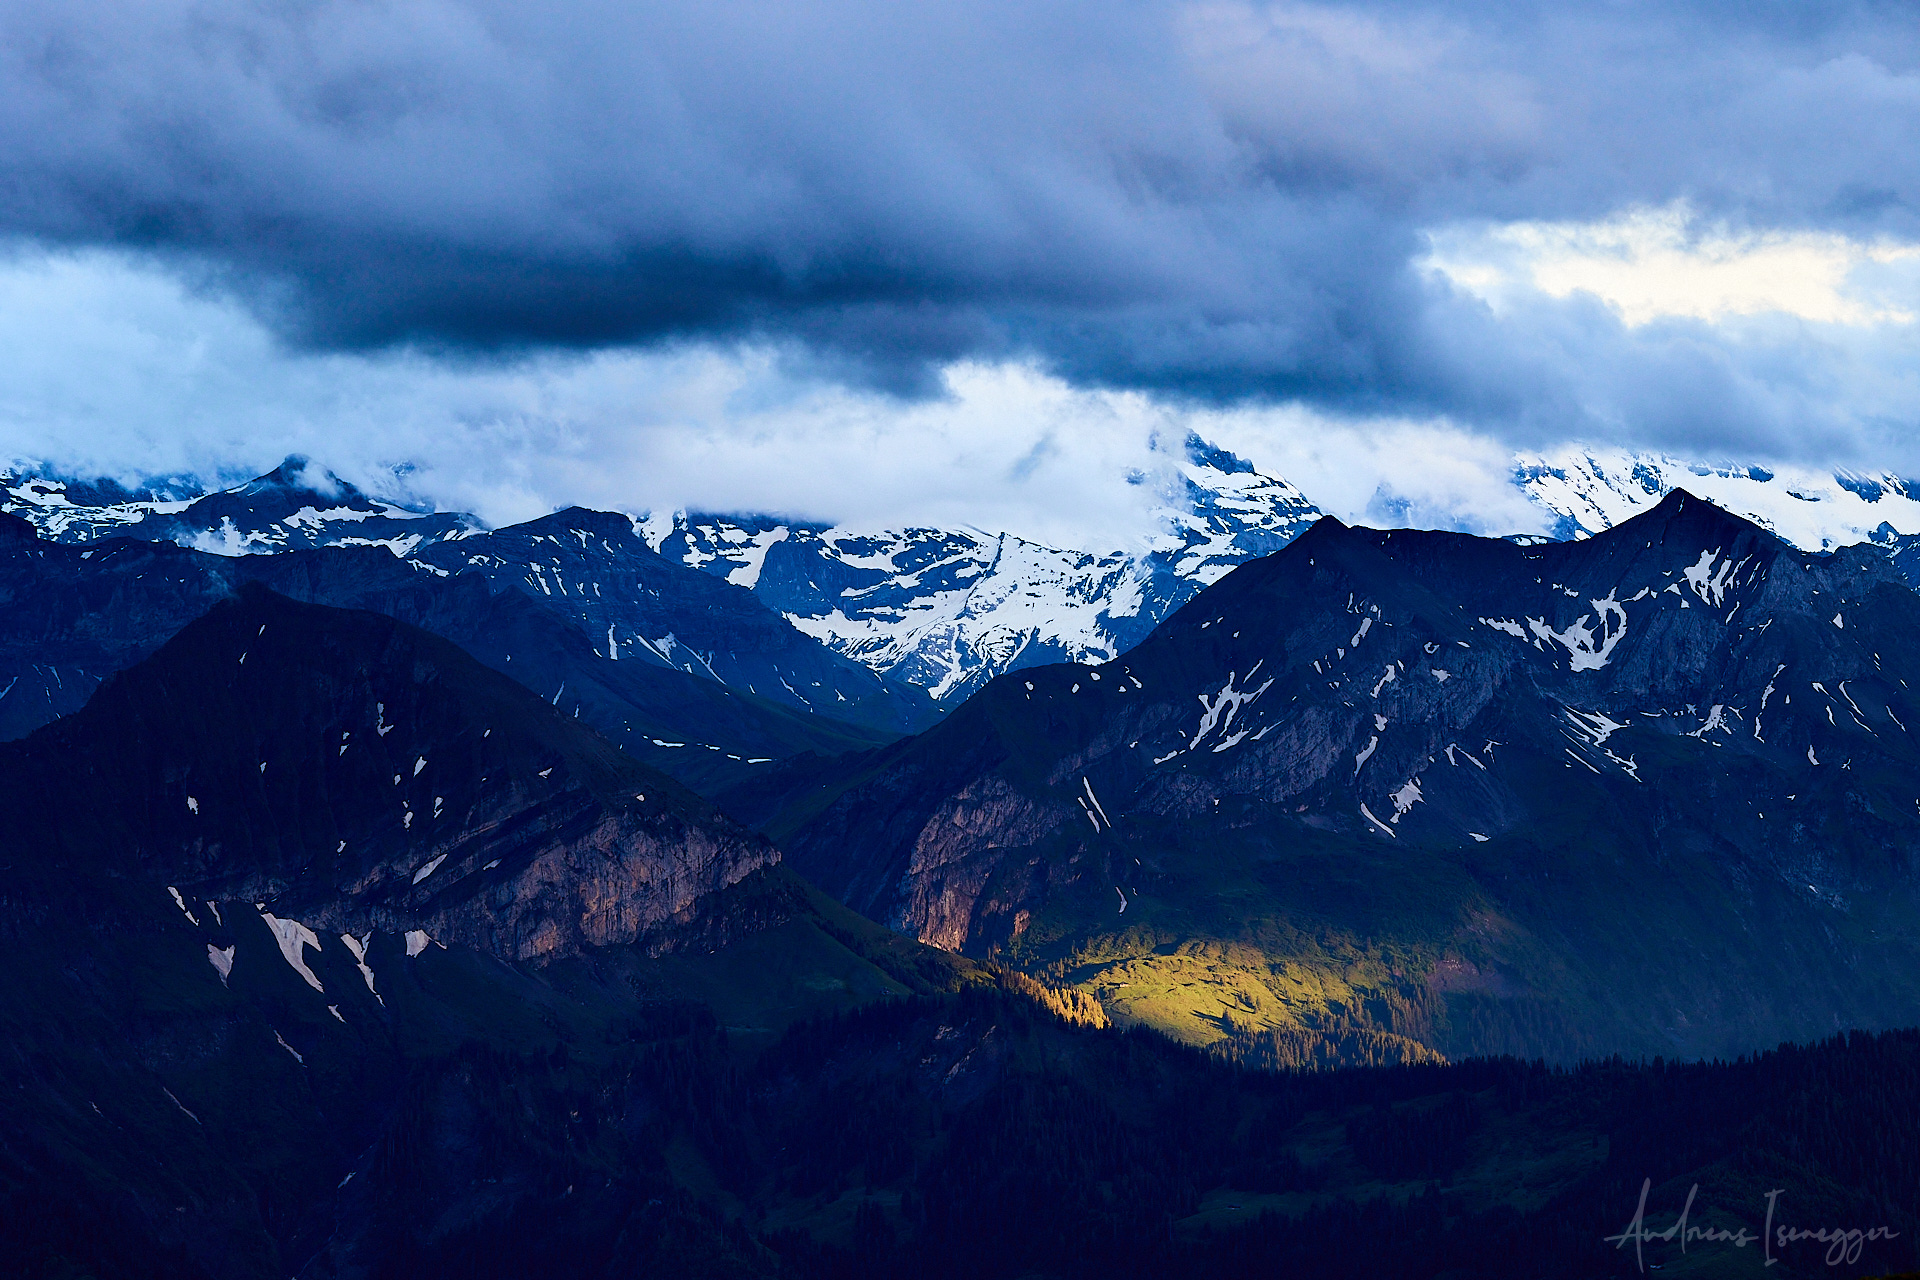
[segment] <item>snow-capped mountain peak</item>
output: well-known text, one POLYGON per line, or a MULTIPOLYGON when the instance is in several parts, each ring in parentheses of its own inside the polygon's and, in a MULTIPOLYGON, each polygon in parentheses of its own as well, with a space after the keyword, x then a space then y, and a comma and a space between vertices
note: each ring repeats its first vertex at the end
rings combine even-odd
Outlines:
POLYGON ((45 536, 63 542, 89 542, 119 536, 171 542, 222 555, 256 554, 331 545, 381 545, 404 557, 424 545, 466 534, 481 526, 472 516, 419 509, 378 499, 297 454, 273 470, 243 484, 210 492, 196 492, 188 482, 157 482, 133 491, 108 481, 83 482, 30 470, 0 476, 0 509, 27 519, 45 536))
POLYGON ((1175 576, 1207 586, 1246 560, 1278 550, 1323 514, 1298 488, 1286 480, 1261 474, 1254 464, 1189 432, 1172 464, 1178 488, 1156 513, 1165 529, 1148 543, 1153 553, 1165 557, 1175 576))
POLYGON ((1890 543, 1898 536, 1920 534, 1920 499, 1912 483, 1892 474, 1824 471, 1788 466, 1700 465, 1661 454, 1570 445, 1542 453, 1517 456, 1513 481, 1527 496, 1557 517, 1553 535, 1562 539, 1582 539, 1655 507, 1672 490, 1682 489, 1761 525, 1800 549, 1817 552, 1868 541, 1890 543))
POLYGON ((638 518, 637 529, 661 555, 751 589, 805 633, 884 675, 921 686, 949 705, 1005 670, 1066 660, 1106 662, 1141 639, 1180 604, 1239 564, 1282 547, 1322 514, 1292 484, 1259 473, 1252 464, 1191 434, 1175 450, 1156 446, 1160 465, 1129 478, 1154 489, 1153 532, 1136 551, 1094 552, 1053 547, 1011 534, 937 528, 867 529, 748 515, 655 512, 638 518))

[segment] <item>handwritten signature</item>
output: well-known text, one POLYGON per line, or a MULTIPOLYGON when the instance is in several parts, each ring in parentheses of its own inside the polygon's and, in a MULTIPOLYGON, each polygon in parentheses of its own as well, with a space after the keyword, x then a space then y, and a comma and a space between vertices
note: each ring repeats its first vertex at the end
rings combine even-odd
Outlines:
POLYGON ((1693 1184, 1682 1211, 1672 1226, 1656 1232, 1645 1225, 1646 1207, 1651 1185, 1651 1178, 1644 1180, 1635 1214, 1622 1232, 1603 1239, 1621 1249, 1630 1241, 1634 1244, 1640 1271, 1645 1272, 1644 1244, 1650 1241, 1671 1242, 1679 1240, 1683 1254, 1693 1242, 1727 1244, 1743 1249, 1756 1242, 1763 1244, 1764 1265, 1770 1267, 1781 1260, 1774 1251, 1804 1240, 1829 1245, 1824 1259, 1828 1267, 1857 1262, 1866 1242, 1896 1238, 1899 1234, 1888 1227, 1856 1228, 1835 1227, 1801 1228, 1774 1224, 1782 1189, 1771 1189, 1766 1195, 1766 1228, 1758 1235, 1750 1233, 1744 1225, 1735 1230, 1690 1225, 1690 1217, 1700 1185, 1693 1184))

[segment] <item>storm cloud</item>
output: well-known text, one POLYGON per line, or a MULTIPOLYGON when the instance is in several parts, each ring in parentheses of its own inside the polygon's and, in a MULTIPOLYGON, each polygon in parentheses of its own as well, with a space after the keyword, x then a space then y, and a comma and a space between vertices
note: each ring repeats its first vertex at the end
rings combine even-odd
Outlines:
POLYGON ((1711 441, 1752 429, 1768 447, 1884 419, 1876 407, 1815 409, 1835 365, 1806 355, 1803 318, 1729 335, 1696 317, 1637 327, 1591 296, 1494 301, 1427 265, 1435 230, 1597 220, 1682 199, 1700 225, 1745 233, 1820 231, 1862 242, 1920 242, 1920 28, 1905 5, 920 3, 508 3, 485 0, 161 0, 138 4, 0 4, 0 232, 37 245, 131 251, 244 303, 294 346, 327 353, 405 348, 459 358, 566 348, 750 343, 785 351, 826 378, 913 393, 942 387, 940 370, 958 361, 1027 361, 1071 382, 1208 403, 1304 401, 1344 412, 1448 415, 1520 438, 1647 433, 1711 441))

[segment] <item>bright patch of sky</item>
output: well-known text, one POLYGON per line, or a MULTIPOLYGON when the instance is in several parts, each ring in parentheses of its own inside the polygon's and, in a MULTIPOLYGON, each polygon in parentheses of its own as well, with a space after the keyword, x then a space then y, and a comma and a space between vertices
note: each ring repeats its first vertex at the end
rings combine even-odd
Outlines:
POLYGON ((1739 231, 1699 220, 1684 200, 1659 208, 1637 208, 1604 220, 1584 223, 1527 221, 1480 227, 1457 227, 1431 233, 1428 266, 1501 309, 1517 290, 1530 288, 1560 300, 1582 292, 1602 300, 1633 328, 1675 317, 1716 323, 1732 317, 1777 313, 1821 324, 1848 325, 1913 324, 1920 291, 1920 246, 1883 241, 1864 242, 1836 234, 1810 231, 1739 231))

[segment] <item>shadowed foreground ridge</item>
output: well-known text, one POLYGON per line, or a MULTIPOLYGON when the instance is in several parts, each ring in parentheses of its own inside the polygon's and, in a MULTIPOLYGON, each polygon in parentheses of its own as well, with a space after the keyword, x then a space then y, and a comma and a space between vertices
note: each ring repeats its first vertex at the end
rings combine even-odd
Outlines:
MULTIPOLYGON (((898 1000, 793 1027, 763 1051, 748 1054, 698 1006, 662 1004, 610 1014, 609 992, 575 974, 541 990, 444 955, 393 982, 400 1051, 352 1088, 274 1047, 248 1066, 261 1084, 171 1070, 166 1095, 116 1094, 67 1124, 142 1128, 156 1150, 114 1150, 48 1178, 45 1146, 19 1138, 22 1121, 60 1118, 33 1084, 34 1112, 12 1114, 1 1166, 0 1241, 37 1276, 77 1263, 99 1276, 514 1275, 816 1277, 1264 1277, 1611 1277, 1637 1274, 1633 1247, 1614 1247, 1648 1181, 1647 1229, 1669 1227, 1695 1184, 1694 1224, 1758 1235, 1774 1188, 1777 1225, 1891 1229, 1849 1265, 1827 1268, 1822 1243, 1777 1247, 1778 1275, 1871 1275, 1920 1262, 1911 1196, 1920 1042, 1912 1032, 1849 1037, 1715 1065, 1601 1063, 1566 1072, 1512 1059, 1300 1075, 1237 1070, 1147 1032, 1072 1029, 1018 996, 983 989, 898 1000), (253 1232, 208 1230, 209 1200, 239 1196, 268 1208, 253 1232), (302 1095, 274 1105, 271 1087, 311 1076, 341 1128, 315 1134, 302 1095), (487 1027, 448 1036, 449 994, 462 990, 487 1002, 487 1027), (159 1238, 133 1216, 144 1199, 162 1224, 159 1238), (345 1105, 373 1094, 380 1104, 359 1115, 345 1105)), ((1704 1275, 1739 1274, 1757 1250, 1693 1241, 1704 1275)), ((1672 1265, 1679 1245, 1643 1241, 1647 1261, 1672 1265)), ((61 1082, 68 1095, 91 1086, 97 1068, 61 1082)))
POLYGON ((331 932, 419 931, 514 959, 550 958, 588 946, 631 941, 777 857, 775 850, 678 786, 441 639, 381 616, 301 605, 252 585, 186 628, 152 658, 109 680, 84 710, 0 751, 0 786, 41 799, 0 833, 0 846, 30 875, 61 878, 64 892, 81 880, 173 886, 189 900, 269 903, 276 914, 331 932))

